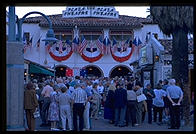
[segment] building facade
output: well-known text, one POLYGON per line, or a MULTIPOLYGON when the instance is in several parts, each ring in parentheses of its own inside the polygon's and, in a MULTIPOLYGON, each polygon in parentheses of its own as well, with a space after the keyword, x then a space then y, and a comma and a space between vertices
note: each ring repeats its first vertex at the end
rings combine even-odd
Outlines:
POLYGON ((42 16, 26 18, 22 26, 23 35, 27 35, 27 39, 29 42, 32 38, 32 46, 27 48, 24 54, 25 59, 35 62, 46 67, 56 69, 56 75, 61 76, 65 75, 67 69, 73 69, 73 76, 80 75, 82 69, 86 69, 89 75, 94 75, 98 76, 111 77, 129 74, 131 75, 134 71, 134 67, 131 64, 139 60, 140 54, 134 45, 134 38, 137 45, 141 45, 139 48, 146 45, 147 34, 150 33, 158 36, 157 41, 166 48, 164 51, 163 56, 162 65, 158 64, 161 68, 160 77, 155 79, 160 79, 169 78, 171 67, 171 65, 166 64, 168 57, 171 61, 171 53, 167 52, 169 48, 166 44, 162 44, 163 41, 167 42, 171 41, 172 37, 168 37, 162 33, 158 25, 151 20, 153 19, 121 15, 116 11, 114 7, 68 7, 60 14, 47 16, 51 19, 56 38, 62 41, 52 45, 52 46, 46 44, 42 39, 45 39, 49 24, 42 16), (74 44, 81 50, 75 51, 74 44), (75 42, 78 37, 79 43, 75 42), (107 40, 107 38, 109 43, 103 42, 107 40), (137 43, 140 39, 140 44, 137 43), (40 44, 38 43, 40 38, 40 44))

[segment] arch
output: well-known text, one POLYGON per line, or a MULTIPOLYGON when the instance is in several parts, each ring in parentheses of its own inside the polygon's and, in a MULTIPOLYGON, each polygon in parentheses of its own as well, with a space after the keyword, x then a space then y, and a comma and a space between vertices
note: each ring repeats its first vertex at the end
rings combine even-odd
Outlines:
POLYGON ((130 76, 133 72, 133 70, 127 66, 125 65, 116 65, 118 66, 114 66, 111 70, 109 74, 109 77, 122 76, 130 76))
POLYGON ((89 73, 88 75, 91 76, 92 75, 100 77, 103 77, 104 75, 103 71, 102 70, 99 66, 93 65, 89 65, 82 67, 86 69, 87 69, 87 73, 89 73), (91 67, 93 70, 89 70, 91 67), (90 73, 88 72, 90 71, 90 73), (99 72, 98 73, 98 71, 99 71, 99 72))
POLYGON ((58 76, 65 77, 66 75, 66 69, 68 68, 70 68, 66 65, 58 64, 60 65, 57 65, 54 67, 55 71, 55 76, 57 76, 60 77, 58 76), (63 70, 60 69, 63 68, 63 70))

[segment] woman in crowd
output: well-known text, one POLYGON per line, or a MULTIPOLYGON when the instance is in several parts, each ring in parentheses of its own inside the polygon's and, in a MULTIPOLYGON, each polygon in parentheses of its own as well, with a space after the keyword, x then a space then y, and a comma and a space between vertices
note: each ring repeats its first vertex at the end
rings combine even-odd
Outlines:
POLYGON ((31 82, 30 81, 27 85, 26 90, 24 92, 24 107, 26 114, 27 124, 29 132, 30 131, 34 131, 35 129, 35 119, 33 115, 33 114, 36 110, 36 109, 38 106, 38 101, 36 96, 35 87, 33 83, 31 82))
POLYGON ((98 84, 96 82, 94 85, 93 83, 93 88, 92 93, 93 91, 92 97, 92 101, 91 99, 92 105, 92 109, 91 118, 95 118, 96 121, 98 118, 98 112, 100 105, 102 97, 99 93, 97 89, 98 84))
POLYGON ((153 107, 154 115, 154 122, 158 121, 157 120, 157 113, 159 113, 159 121, 158 125, 162 124, 162 115, 164 107, 164 102, 163 98, 166 97, 167 94, 166 91, 163 90, 161 84, 158 84, 156 89, 154 89, 155 97, 154 99, 153 97, 153 101, 154 109, 153 107))
POLYGON ((132 122, 132 126, 135 126, 136 122, 136 102, 137 104, 136 97, 136 93, 137 92, 133 91, 133 83, 129 82, 127 85, 127 111, 126 124, 128 127, 129 121, 130 118, 132 122))
POLYGON ((113 85, 112 83, 109 87, 109 90, 107 95, 105 104, 104 109, 104 119, 108 119, 111 121, 109 121, 112 125, 114 122, 114 98, 115 100, 114 95, 116 88, 116 86, 114 82, 113 85))
POLYGON ((48 112, 48 120, 51 121, 51 130, 60 130, 56 128, 56 122, 59 121, 59 109, 57 97, 58 97, 57 93, 58 89, 59 89, 57 85, 54 85, 54 92, 53 90, 50 94, 50 101, 51 101, 48 112))
POLYGON ((60 115, 62 122, 62 127, 64 132, 66 129, 66 119, 68 119, 68 124, 69 130, 72 130, 72 122, 71 107, 71 97, 68 92, 68 88, 66 87, 62 87, 61 89, 61 93, 62 92, 58 98, 59 105, 60 109, 60 115))
MULTIPOLYGON (((142 109, 143 101, 139 102, 137 100, 136 105, 136 122, 135 126, 141 125, 142 121, 142 109)), ((143 93, 143 89, 141 83, 139 82, 137 82, 134 88, 134 90, 137 96, 141 95, 143 93)))

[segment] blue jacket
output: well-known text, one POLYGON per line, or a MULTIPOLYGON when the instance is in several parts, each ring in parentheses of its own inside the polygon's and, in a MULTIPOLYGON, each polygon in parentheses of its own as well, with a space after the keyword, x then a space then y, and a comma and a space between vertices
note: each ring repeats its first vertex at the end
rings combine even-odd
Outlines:
POLYGON ((115 98, 114 103, 114 107, 117 108, 124 108, 122 107, 126 106, 127 102, 127 91, 125 89, 121 88, 117 89, 116 88, 114 96, 115 98))

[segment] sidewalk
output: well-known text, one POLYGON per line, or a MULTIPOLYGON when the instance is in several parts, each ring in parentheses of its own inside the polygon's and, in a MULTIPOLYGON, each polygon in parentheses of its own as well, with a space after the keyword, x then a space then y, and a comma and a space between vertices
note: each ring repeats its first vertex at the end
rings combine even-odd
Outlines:
MULTIPOLYGON (((194 129, 193 125, 191 126, 181 127, 181 128, 177 130, 178 129, 168 129, 168 127, 170 127, 165 124, 161 125, 157 125, 157 124, 153 122, 152 124, 148 124, 146 119, 145 121, 141 126, 133 127, 130 125, 127 127, 116 127, 112 124, 109 124, 108 120, 103 119, 103 117, 101 117, 97 120, 93 120, 95 119, 90 120, 92 121, 92 129, 89 131, 193 131, 194 129)), ((36 130, 39 131, 50 131, 50 127, 49 126, 47 127, 40 127, 41 121, 40 119, 36 119, 36 130)))

